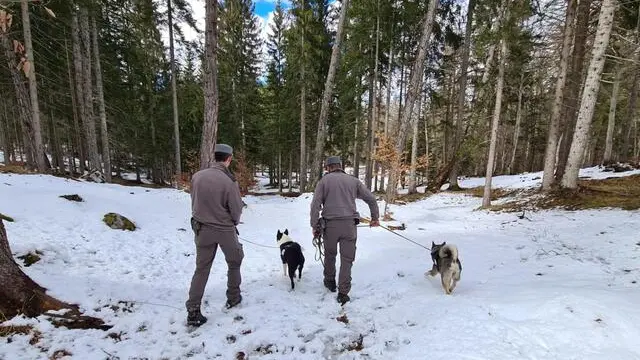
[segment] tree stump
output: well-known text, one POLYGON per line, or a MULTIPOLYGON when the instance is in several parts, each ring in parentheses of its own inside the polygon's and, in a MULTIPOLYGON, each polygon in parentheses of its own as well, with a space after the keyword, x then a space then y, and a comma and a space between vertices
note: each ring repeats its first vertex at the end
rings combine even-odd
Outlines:
POLYGON ((70 328, 97 329, 107 330, 112 327, 107 325, 100 319, 82 315, 79 310, 77 305, 71 304, 61 301, 46 294, 46 289, 39 285, 23 272, 18 264, 13 259, 3 221, 0 218, 0 323, 21 314, 31 317, 35 317, 43 314, 56 318, 52 321, 55 326, 65 326, 70 328), (49 311, 65 310, 68 310, 64 315, 44 314, 49 311))

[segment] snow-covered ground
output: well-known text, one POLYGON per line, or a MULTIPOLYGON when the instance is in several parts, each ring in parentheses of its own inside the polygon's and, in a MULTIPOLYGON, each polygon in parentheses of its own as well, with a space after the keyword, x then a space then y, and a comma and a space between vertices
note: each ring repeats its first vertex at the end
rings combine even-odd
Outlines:
MULTIPOLYGON (((189 226, 189 194, 171 189, 158 190, 81 182, 48 176, 0 174, 0 211, 17 221, 5 224, 14 255, 36 250, 43 252, 42 260, 24 270, 57 298, 78 303, 87 314, 100 317, 114 326, 110 331, 56 329, 43 319, 14 318, 10 323, 31 323, 44 334, 36 346, 29 344, 30 336, 13 336, 10 342, 0 338, 0 359, 45 359, 58 350, 68 350, 74 359, 182 359, 234 359, 239 351, 254 359, 640 359, 640 265, 639 211, 610 210, 574 212, 548 211, 529 213, 521 220, 516 215, 475 211, 482 200, 464 195, 442 193, 408 205, 391 207, 395 218, 408 226, 402 234, 425 245, 445 241, 458 245, 463 266, 462 279, 452 296, 444 295, 438 279, 423 277, 431 262, 427 251, 381 228, 359 228, 358 251, 353 273, 352 302, 344 306, 349 324, 335 320, 342 313, 333 295, 322 287, 322 266, 315 260, 308 220, 310 193, 293 199, 273 196, 246 197, 240 235, 244 241, 243 305, 227 313, 220 311, 225 300, 226 266, 221 255, 216 259, 206 291, 203 311, 210 321, 190 334, 186 329, 184 303, 195 264, 193 238, 189 226), (302 279, 292 293, 283 275, 278 250, 257 245, 274 246, 276 230, 285 228, 303 245, 307 260, 302 279), (127 216, 140 227, 134 232, 113 231, 100 221, 105 213, 114 211, 127 216), (86 202, 74 203, 57 196, 78 193, 86 202), (344 350, 362 335, 362 350, 344 350)), ((494 186, 540 183, 539 174, 494 177, 494 186)), ((463 180, 464 187, 478 186, 480 179, 463 180)), ((617 176, 612 173, 600 174, 594 168, 591 177, 617 176)), ((370 215, 364 203, 358 202, 364 216, 370 215)))

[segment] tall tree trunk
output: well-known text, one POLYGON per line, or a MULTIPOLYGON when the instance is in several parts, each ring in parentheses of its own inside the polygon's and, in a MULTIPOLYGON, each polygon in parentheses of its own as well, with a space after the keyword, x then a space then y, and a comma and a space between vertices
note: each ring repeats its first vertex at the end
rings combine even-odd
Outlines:
POLYGON ((418 115, 416 119, 413 123, 413 133, 411 151, 410 176, 409 181, 409 185, 408 190, 409 194, 413 194, 417 192, 417 177, 416 173, 417 163, 418 134, 419 124, 422 111, 422 97, 420 97, 418 104, 418 115))
POLYGON ((291 153, 289 153, 289 157, 288 176, 288 192, 291 193, 293 188, 293 154, 291 153))
MULTIPOLYGON (((374 64, 374 81, 373 86, 374 90, 372 118, 371 116, 372 126, 372 136, 370 140, 369 149, 369 154, 375 154, 375 150, 377 137, 379 112, 379 94, 380 90, 379 71, 380 26, 380 0, 377 0, 376 19, 375 41, 374 64)), ((378 191, 378 172, 379 167, 376 161, 372 157, 371 162, 371 167, 374 173, 374 191, 378 191)))
MULTIPOLYGON (((460 75, 458 79, 458 89, 456 109, 456 129, 453 150, 455 152, 459 151, 461 145, 463 132, 463 123, 465 111, 465 103, 467 84, 467 72, 469 63, 470 47, 473 19, 473 15, 475 7, 475 0, 469 0, 467 11, 467 19, 465 29, 465 34, 461 64, 460 75)), ((453 154, 452 155, 453 166, 449 177, 450 189, 455 190, 460 189, 458 182, 459 162, 454 159, 459 158, 453 154)))
MULTIPOLYGON (((622 144, 620 154, 620 160, 623 162, 627 162, 629 158, 629 144, 631 140, 632 129, 636 128, 637 124, 635 119, 638 94, 639 78, 640 66, 638 66, 638 61, 640 58, 640 47, 635 49, 631 66, 634 76, 633 74, 631 89, 629 96, 627 119, 626 134, 623 134, 622 144)), ((639 6, 637 16, 637 22, 635 32, 635 40, 636 44, 640 43, 640 8, 639 6)))
POLYGON ((605 53, 607 49, 614 20, 614 13, 617 4, 615 0, 603 0, 598 21, 598 26, 593 48, 591 60, 584 89, 574 135, 564 175, 562 181, 562 187, 573 189, 577 188, 577 182, 585 148, 589 145, 586 143, 592 120, 600 84, 600 77, 604 66, 605 58, 605 53))
POLYGON ((354 141, 354 150, 353 157, 354 155, 353 165, 354 169, 353 172, 353 176, 359 179, 360 165, 360 158, 359 149, 360 145, 359 126, 361 114, 360 115, 360 110, 361 103, 359 97, 356 97, 356 116, 355 127, 354 134, 355 132, 354 141))
POLYGON ((28 76, 29 84, 29 90, 31 105, 31 118, 34 146, 34 159, 39 172, 43 172, 47 171, 47 167, 45 157, 46 156, 44 148, 41 128, 40 113, 37 88, 36 70, 34 61, 32 40, 29 10, 29 0, 21 0, 22 19, 26 53, 29 66, 28 76))
POLYGON ((589 25, 591 0, 580 0, 578 4, 576 19, 576 25, 571 72, 568 78, 568 82, 564 120, 562 126, 562 137, 555 175, 556 182, 560 182, 563 177, 572 140, 579 105, 580 93, 583 81, 583 70, 585 61, 586 49, 586 41, 589 34, 589 25))
POLYGON ((168 12, 169 41, 170 49, 170 66, 171 76, 172 98, 173 119, 174 127, 174 153, 176 185, 177 186, 182 175, 180 139, 179 120, 177 93, 176 74, 175 57, 174 40, 173 17, 172 0, 167 0, 168 12))
MULTIPOLYGON (((78 118, 79 116, 78 111, 79 107, 77 97, 81 90, 78 90, 79 83, 77 80, 75 84, 72 72, 71 63, 69 58, 67 41, 65 38, 65 53, 68 73, 70 94, 71 98, 73 118, 73 135, 72 137, 75 141, 75 146, 79 155, 79 169, 81 174, 83 174, 85 170, 86 159, 83 145, 82 136, 80 131, 78 118)), ((74 24, 77 28, 77 19, 74 15, 72 23, 72 30, 74 58, 74 63, 76 74, 79 74, 81 66, 76 63, 75 59, 80 59, 75 54, 76 48, 76 44, 79 44, 79 39, 77 42, 75 37, 74 24)), ((75 170, 75 154, 72 153, 72 160, 73 164, 72 168, 75 170)))
MULTIPOLYGON (((305 193, 307 182, 307 168, 306 160, 307 156, 306 147, 306 93, 306 76, 305 71, 306 66, 305 45, 305 29, 306 23, 301 26, 301 57, 300 62, 301 66, 300 73, 301 95, 300 100, 301 101, 300 108, 300 164, 299 179, 300 193, 305 193)), ((302 11, 304 14, 304 1, 302 1, 302 11)))
POLYGON ((82 90, 84 113, 85 116, 83 120, 88 156, 90 164, 90 170, 95 170, 103 172, 102 163, 98 150, 93 104, 92 70, 91 69, 91 46, 88 9, 84 7, 80 7, 79 12, 79 37, 82 45, 81 47, 82 51, 81 56, 82 70, 80 74, 83 82, 83 86, 82 90))
POLYGON ((334 81, 337 68, 339 64, 339 57, 343 35, 344 24, 346 20, 346 16, 349 5, 349 0, 343 0, 335 40, 333 44, 330 63, 324 89, 318 125, 318 130, 315 147, 314 156, 311 167, 312 175, 312 188, 316 185, 319 180, 322 173, 322 161, 324 153, 324 148, 328 130, 327 125, 332 96, 333 96, 334 81))
POLYGON ((278 189, 280 194, 284 193, 283 192, 283 179, 282 174, 283 170, 282 165, 282 150, 278 149, 278 160, 277 169, 278 175, 277 173, 278 189))
POLYGON ((5 164, 11 164, 11 157, 13 152, 12 149, 11 140, 9 134, 9 119, 7 111, 7 101, 2 101, 2 121, 0 121, 0 141, 3 145, 3 149, 4 161, 5 164))
MULTIPOLYGON (((406 100, 399 123, 399 128, 398 135, 395 146, 395 150, 399 153, 402 153, 406 144, 406 140, 409 126, 411 125, 413 111, 415 102, 421 92, 426 55, 438 4, 438 0, 430 0, 427 12, 422 21, 422 32, 418 49, 418 53, 414 61, 407 93, 406 100)), ((397 171, 390 171, 390 181, 387 190, 387 201, 390 202, 395 198, 397 186, 397 171)))
POLYGON ((490 144, 488 156, 483 197, 482 207, 487 208, 491 206, 491 188, 496 152, 496 147, 501 111, 502 99, 504 83, 505 64, 507 60, 507 48, 506 39, 501 39, 501 50, 498 77, 496 87, 496 98, 492 122, 490 144))
POLYGON ((7 33, 0 30, 0 39, 7 60, 7 64, 15 90, 16 96, 19 122, 14 123, 16 126, 16 140, 19 144, 21 137, 23 146, 18 146, 18 149, 22 149, 21 160, 26 162, 28 167, 35 168, 38 166, 34 163, 35 143, 33 136, 31 109, 31 105, 29 96, 29 92, 25 84, 24 79, 18 68, 18 64, 16 60, 17 55, 7 33), (20 131, 19 133, 17 127, 18 123, 20 124, 20 131))
POLYGON ((374 76, 370 72, 368 82, 368 95, 368 108, 367 133, 365 150, 367 153, 366 157, 365 172, 365 186, 370 190, 372 189, 373 167, 373 154, 371 148, 372 148, 373 140, 375 135, 373 131, 373 119, 375 91, 374 84, 374 76))
POLYGON ((524 71, 521 75, 518 93, 518 100, 516 112, 516 122, 514 130, 512 145, 513 146, 510 160, 508 168, 508 173, 512 174, 517 171, 515 168, 515 163, 517 151, 519 143, 519 139, 522 117, 522 103, 524 80, 524 71))
POLYGON ((96 91, 100 121, 102 153, 102 160, 104 164, 104 172, 106 182, 111 182, 111 169, 110 150, 105 102, 102 75, 102 71, 100 59, 100 54, 98 42, 98 33, 95 16, 91 16, 91 24, 93 48, 94 59, 95 63, 94 67, 95 71, 96 87, 96 91))
POLYGON ((544 190, 550 190, 555 180, 556 156, 558 145, 558 140, 560 137, 560 118, 564 103, 564 97, 565 87, 571 44, 573 38, 574 22, 576 10, 577 0, 569 0, 566 12, 562 50, 561 54, 558 77, 556 82, 554 102, 552 109, 545 155, 544 169, 542 186, 544 190))
POLYGON ((618 65, 615 74, 612 88, 612 92, 610 100, 610 105, 607 130, 605 144, 605 149, 603 158, 602 163, 607 164, 612 161, 613 139, 614 135, 617 101, 620 85, 622 74, 622 68, 618 65))
POLYGON ((216 143, 218 118, 218 96, 217 73, 217 41, 218 31, 217 27, 218 21, 218 0, 206 0, 205 10, 206 14, 205 37, 204 82, 204 118, 200 154, 200 169, 204 169, 208 168, 215 162, 214 155, 214 148, 216 143))

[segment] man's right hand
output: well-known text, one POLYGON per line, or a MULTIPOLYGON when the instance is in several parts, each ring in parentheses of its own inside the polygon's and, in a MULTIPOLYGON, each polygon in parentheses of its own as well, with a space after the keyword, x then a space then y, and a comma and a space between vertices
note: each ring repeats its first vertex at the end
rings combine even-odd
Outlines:
POLYGON ((370 227, 376 227, 380 226, 379 220, 371 220, 370 223, 370 227))
POLYGON ((318 229, 312 228, 312 232, 314 237, 315 238, 319 237, 321 234, 321 233, 318 229))

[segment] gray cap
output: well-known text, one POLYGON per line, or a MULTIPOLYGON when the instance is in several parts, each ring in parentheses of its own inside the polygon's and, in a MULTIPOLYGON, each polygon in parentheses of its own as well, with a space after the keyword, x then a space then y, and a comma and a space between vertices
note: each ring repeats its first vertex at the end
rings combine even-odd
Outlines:
POLYGON ((341 165, 341 158, 338 156, 331 156, 327 158, 325 162, 325 166, 333 165, 336 164, 341 165))
POLYGON ((233 154, 233 150, 231 146, 224 144, 216 144, 214 150, 215 153, 222 153, 231 155, 233 154))

